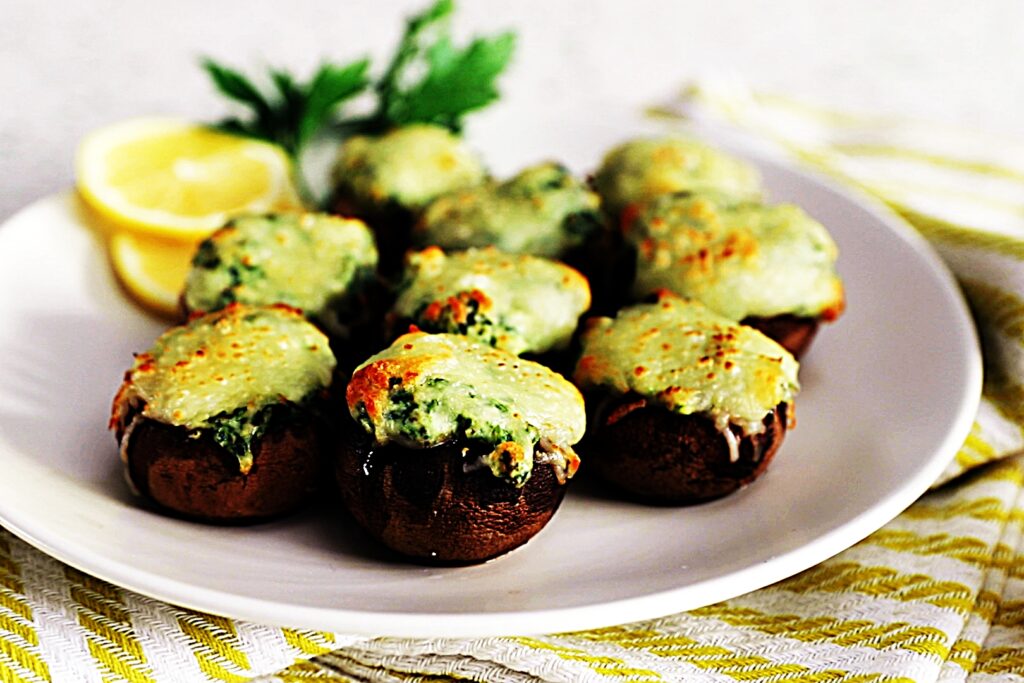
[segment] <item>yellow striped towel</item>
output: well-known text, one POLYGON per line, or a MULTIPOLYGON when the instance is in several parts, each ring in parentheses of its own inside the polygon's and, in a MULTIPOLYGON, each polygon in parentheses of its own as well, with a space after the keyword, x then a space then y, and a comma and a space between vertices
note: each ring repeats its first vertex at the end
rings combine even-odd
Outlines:
POLYGON ((671 108, 671 116, 699 117, 704 125, 734 125, 779 146, 794 157, 869 192, 902 215, 934 243, 966 288, 985 341, 986 393, 971 434, 943 479, 957 478, 925 496, 891 523, 838 556, 776 585, 716 605, 655 620, 592 631, 525 638, 441 639, 356 638, 340 634, 282 629, 210 616, 163 604, 87 577, 40 553, 0 528, 0 681, 490 681, 753 681, 766 683, 904 681, 1024 681, 1024 456, 1012 456, 1024 446, 1024 355, 1024 148, 906 122, 825 112, 780 98, 756 95, 740 88, 695 88, 671 108))

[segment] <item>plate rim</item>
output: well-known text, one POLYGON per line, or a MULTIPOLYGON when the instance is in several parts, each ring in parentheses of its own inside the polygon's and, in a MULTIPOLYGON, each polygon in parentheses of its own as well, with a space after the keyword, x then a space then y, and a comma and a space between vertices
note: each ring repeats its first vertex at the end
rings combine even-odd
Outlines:
MULTIPOLYGON (((835 180, 751 145, 725 141, 723 147, 739 147, 740 154, 800 177, 863 209, 910 246, 936 276, 944 294, 966 326, 968 364, 966 372, 968 379, 957 398, 959 406, 955 419, 929 461, 891 495, 836 527, 791 551, 733 571, 673 589, 583 605, 542 610, 494 612, 408 612, 312 607, 240 595, 139 571, 128 564, 110 560, 74 542, 78 552, 67 551, 68 543, 53 544, 53 532, 33 527, 32 520, 20 520, 0 503, 0 524, 17 537, 46 554, 88 574, 156 600, 225 617, 281 626, 302 626, 370 635, 393 635, 411 637, 472 637, 568 631, 601 627, 680 612, 757 590, 813 566, 853 545, 897 516, 927 490, 942 472, 968 434, 981 398, 982 366, 980 346, 967 303, 950 270, 930 243, 879 201, 855 189, 838 184, 835 180), (745 587, 739 591, 729 587, 742 578, 745 587), (287 612, 287 619, 276 616, 287 612)), ((77 202, 73 190, 40 198, 0 223, 0 244, 23 216, 47 204, 77 202)), ((709 136, 715 144, 723 142, 720 136, 709 136)))

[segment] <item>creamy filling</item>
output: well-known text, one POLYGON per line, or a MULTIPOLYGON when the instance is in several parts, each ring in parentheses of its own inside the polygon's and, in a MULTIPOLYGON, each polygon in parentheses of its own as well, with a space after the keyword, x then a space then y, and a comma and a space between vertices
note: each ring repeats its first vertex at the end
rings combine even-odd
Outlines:
MULTIPOLYGON (((716 416, 713 420, 715 426, 725 439, 728 445, 730 462, 736 463, 739 459, 739 447, 742 439, 762 434, 767 430, 763 421, 743 421, 731 420, 728 415, 721 414, 716 416), (737 426, 741 432, 741 436, 737 436, 732 427, 737 426)), ((760 448, 755 448, 754 461, 760 460, 760 448)))
MULTIPOLYGON (((579 457, 571 447, 558 445, 543 437, 533 452, 532 463, 532 468, 541 465, 552 467, 557 481, 563 485, 574 476, 579 466, 580 461, 579 457)), ((496 452, 492 451, 475 459, 465 461, 463 465, 463 471, 467 473, 485 468, 490 469, 495 476, 509 478, 511 473, 495 466, 496 452)))
POLYGON ((734 463, 739 460, 739 439, 730 427, 728 419, 721 419, 721 415, 720 418, 715 420, 715 425, 718 430, 724 437, 728 445, 730 462, 734 463))
POLYGON ((571 447, 558 445, 543 437, 539 444, 540 448, 535 457, 535 462, 539 464, 551 464, 555 469, 555 475, 560 484, 564 484, 568 479, 572 478, 578 469, 580 461, 579 457, 571 447))

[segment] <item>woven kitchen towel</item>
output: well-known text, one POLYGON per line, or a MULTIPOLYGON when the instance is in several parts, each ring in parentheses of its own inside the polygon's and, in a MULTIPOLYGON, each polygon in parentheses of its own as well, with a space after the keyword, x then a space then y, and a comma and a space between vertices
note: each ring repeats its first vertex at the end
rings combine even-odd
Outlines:
POLYGON ((982 467, 922 499, 890 524, 839 556, 777 585, 720 604, 657 620, 574 634, 470 640, 358 639, 335 634, 283 629, 233 621, 176 608, 100 582, 64 566, 0 530, 0 679, 7 681, 246 681, 260 673, 281 671, 260 681, 604 681, 963 681, 1008 680, 1010 672, 1024 673, 1024 549, 1019 546, 1024 505, 1024 458, 1015 457, 982 467))
POLYGON ((1024 149, 927 125, 820 111, 782 98, 755 95, 741 88, 695 88, 671 108, 668 124, 683 114, 707 125, 730 123, 778 146, 797 159, 883 200, 931 240, 956 273, 970 299, 986 346, 986 393, 971 434, 943 479, 954 479, 921 499, 894 521, 840 555, 774 586, 716 605, 660 619, 593 631, 528 638, 448 639, 370 639, 249 624, 183 610, 113 587, 61 565, 0 529, 0 680, 21 681, 528 681, 965 681, 1024 681, 1024 456, 1013 456, 1024 447, 1024 350, 1024 149))

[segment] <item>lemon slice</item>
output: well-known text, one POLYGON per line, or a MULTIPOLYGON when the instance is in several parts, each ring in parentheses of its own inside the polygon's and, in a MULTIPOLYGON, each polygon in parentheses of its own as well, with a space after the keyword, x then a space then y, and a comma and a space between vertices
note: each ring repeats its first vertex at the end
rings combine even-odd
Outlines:
POLYGON ((81 194, 95 210, 122 226, 155 235, 189 241, 204 237, 236 214, 294 208, 300 203, 290 181, 291 161, 278 146, 220 132, 208 127, 171 119, 136 119, 116 124, 91 133, 80 143, 76 161, 77 184, 81 194))
POLYGON ((176 317, 180 314, 179 300, 193 255, 198 245, 198 241, 175 240, 129 232, 119 232, 111 235, 108 244, 109 254, 113 268, 119 280, 131 297, 148 309, 166 317, 176 317))

